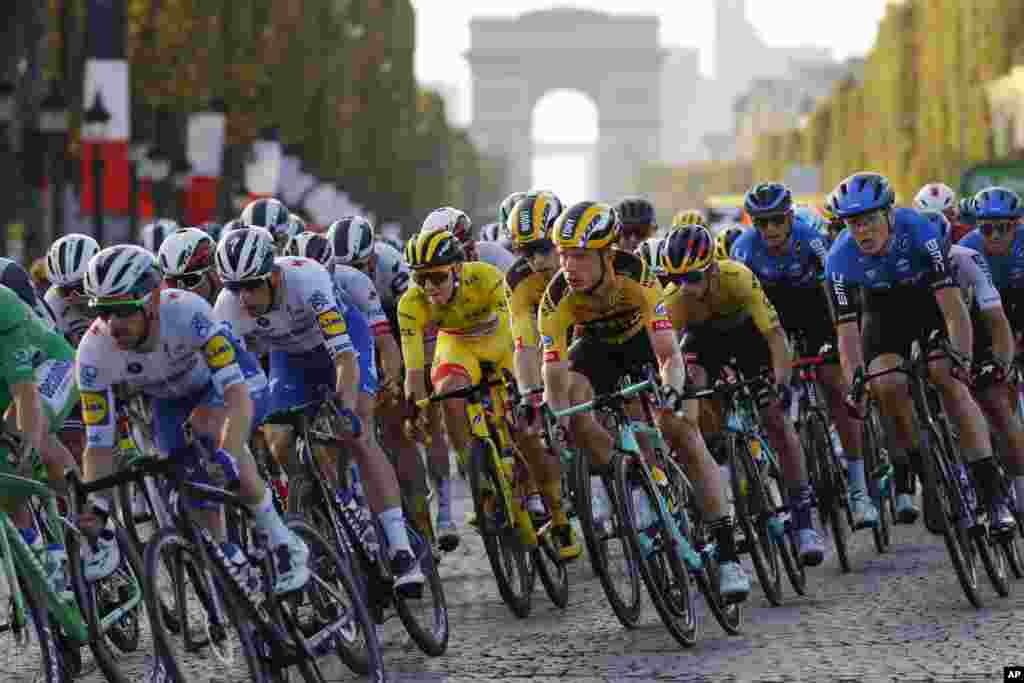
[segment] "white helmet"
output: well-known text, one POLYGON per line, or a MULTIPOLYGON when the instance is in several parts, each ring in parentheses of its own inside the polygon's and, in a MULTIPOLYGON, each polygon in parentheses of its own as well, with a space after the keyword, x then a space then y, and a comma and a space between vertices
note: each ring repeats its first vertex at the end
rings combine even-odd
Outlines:
POLYGON ((257 279, 265 277, 271 273, 274 263, 274 240, 270 232, 265 229, 257 227, 247 227, 225 234, 217 247, 216 256, 217 270, 222 280, 226 283, 257 279))
POLYGON ((914 198, 914 207, 919 210, 946 211, 956 208, 956 196, 954 191, 948 186, 942 183, 930 183, 923 186, 914 198))
POLYGON ((144 248, 134 245, 116 245, 102 250, 90 259, 84 281, 84 288, 87 295, 93 299, 142 299, 158 288, 162 278, 154 255, 144 248))
POLYGON ((165 276, 176 276, 208 269, 212 265, 216 244, 210 235, 197 228, 186 228, 168 236, 160 247, 158 255, 158 262, 165 276))
POLYGON ((282 202, 274 198, 260 198, 249 203, 243 210, 240 216, 241 221, 247 225, 266 229, 276 239, 284 239, 288 229, 288 225, 291 213, 282 202))
POLYGON ((287 227, 286 225, 285 232, 289 239, 289 240, 309 230, 305 221, 299 216, 290 212, 287 227))
POLYGON ((179 224, 175 221, 171 219, 161 219, 147 224, 142 229, 142 246, 155 255, 159 250, 164 240, 171 234, 179 229, 179 224))
POLYGON ((60 286, 69 286, 81 282, 85 276, 89 260, 100 251, 98 243, 91 236, 80 234, 69 234, 57 240, 50 248, 47 254, 46 264, 51 283, 60 286))
POLYGON ((498 242, 504 237, 502 227, 498 222, 493 222, 485 225, 481 228, 480 237, 481 241, 487 241, 498 242))
POLYGON ((334 222, 327 231, 327 238, 332 247, 334 262, 338 264, 347 265, 360 264, 368 260, 373 251, 375 236, 374 226, 363 216, 349 216, 334 222))
POLYGON ((472 222, 465 212, 453 207, 442 207, 431 212, 425 219, 421 228, 421 232, 431 232, 439 230, 446 230, 452 233, 461 244, 472 240, 471 230, 472 222))
POLYGON ((647 267, 653 270, 661 270, 661 254, 664 248, 665 242, 664 238, 660 237, 651 237, 642 241, 633 252, 638 256, 646 263, 647 267))
POLYGON ((331 267, 334 254, 331 241, 322 234, 306 231, 291 238, 285 247, 284 254, 289 256, 306 257, 317 261, 326 267, 331 267))

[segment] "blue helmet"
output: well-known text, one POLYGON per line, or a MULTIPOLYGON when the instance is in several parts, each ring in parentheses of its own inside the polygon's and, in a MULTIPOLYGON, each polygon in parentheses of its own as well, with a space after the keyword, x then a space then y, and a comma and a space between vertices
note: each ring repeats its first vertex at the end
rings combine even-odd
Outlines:
POLYGON ((952 229, 949 221, 945 216, 942 211, 932 210, 919 210, 919 214, 935 226, 940 236, 940 240, 942 247, 944 253, 948 252, 951 246, 952 234, 952 229))
POLYGON ((829 209, 835 217, 843 219, 877 210, 886 209, 893 205, 895 197, 894 192, 888 180, 880 174, 871 172, 860 172, 852 175, 839 183, 830 195, 829 202, 829 209))
POLYGON ((773 182, 756 185, 747 192, 744 202, 744 208, 747 214, 752 218, 763 216, 786 214, 792 211, 792 193, 786 186, 780 183, 773 182))
POLYGON ((1024 213, 1024 207, 1019 196, 1012 190, 1004 187, 996 186, 981 191, 975 195, 973 202, 974 214, 978 220, 1007 219, 1020 218, 1024 213))

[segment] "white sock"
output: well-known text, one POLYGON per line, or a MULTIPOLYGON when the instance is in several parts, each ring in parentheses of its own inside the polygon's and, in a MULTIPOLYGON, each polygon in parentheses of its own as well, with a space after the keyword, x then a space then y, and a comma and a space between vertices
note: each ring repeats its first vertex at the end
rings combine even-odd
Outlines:
POLYGON ((271 547, 277 547, 290 542, 292 537, 291 533, 284 524, 273 503, 273 498, 268 487, 264 493, 263 499, 260 503, 247 506, 253 514, 255 526, 269 535, 271 547))
POLYGON ((398 550, 405 550, 411 552, 411 549, 407 533, 404 515, 400 507, 394 507, 383 511, 378 516, 386 534, 391 555, 393 556, 398 550))

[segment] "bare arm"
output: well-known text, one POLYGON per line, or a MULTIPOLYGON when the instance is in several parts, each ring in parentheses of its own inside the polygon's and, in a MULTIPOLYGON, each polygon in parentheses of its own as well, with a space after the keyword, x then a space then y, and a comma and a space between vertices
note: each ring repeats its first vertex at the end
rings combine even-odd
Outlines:
POLYGON ((1001 305, 981 311, 981 314, 991 335, 993 344, 993 352, 996 358, 1007 365, 1012 363, 1014 356, 1014 339, 1010 324, 1001 305))
POLYGON ((221 447, 236 456, 242 452, 251 432, 254 410, 253 404, 247 384, 243 382, 230 385, 224 391, 224 400, 227 410, 227 417, 221 435, 221 447))
POLYGON ((851 321, 837 324, 837 341, 841 364, 847 385, 851 385, 856 370, 864 365, 863 351, 860 332, 856 321, 851 321))
POLYGON ((774 373, 774 379, 778 385, 788 385, 792 374, 792 355, 786 334, 781 326, 775 326, 765 335, 770 351, 774 373))

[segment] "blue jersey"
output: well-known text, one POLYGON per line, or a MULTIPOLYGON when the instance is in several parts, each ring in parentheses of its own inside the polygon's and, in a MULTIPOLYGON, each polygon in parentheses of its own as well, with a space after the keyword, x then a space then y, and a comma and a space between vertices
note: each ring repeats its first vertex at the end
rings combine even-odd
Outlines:
POLYGON ((1001 293, 1011 289, 1024 288, 1024 227, 1018 225, 1011 248, 1005 256, 999 256, 986 253, 985 246, 985 238, 978 229, 972 230, 959 241, 960 245, 974 250, 985 257, 990 269, 994 283, 1001 293))
POLYGON ((942 288, 956 286, 937 228, 913 209, 899 208, 891 211, 891 228, 889 242, 883 253, 876 255, 863 254, 848 230, 841 233, 829 252, 826 263, 826 276, 836 308, 837 323, 855 321, 858 312, 853 290, 864 292, 865 312, 889 311, 898 316, 902 310, 904 315, 925 306, 937 306, 931 293, 942 288))

